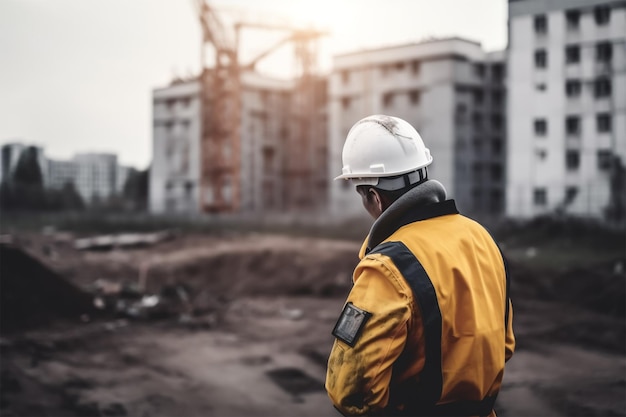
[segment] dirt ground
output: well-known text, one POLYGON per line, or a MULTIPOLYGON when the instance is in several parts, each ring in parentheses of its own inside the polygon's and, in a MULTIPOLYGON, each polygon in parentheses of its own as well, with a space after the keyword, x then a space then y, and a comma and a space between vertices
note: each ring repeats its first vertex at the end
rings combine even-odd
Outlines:
MULTIPOLYGON (((252 234, 243 236, 178 235, 146 247, 92 251, 77 251, 73 234, 58 233, 14 235, 10 240, 60 277, 98 299, 110 309, 57 318, 53 305, 30 321, 3 310, 3 332, 0 339, 0 416, 337 416, 323 389, 326 359, 333 340, 331 333, 350 285, 350 277, 360 243, 356 242, 252 234), (128 306, 158 294, 163 303, 136 310, 128 306)), ((575 296, 560 301, 537 295, 538 283, 517 285, 513 319, 519 348, 507 367, 504 382, 496 407, 499 416, 626 416, 626 324, 623 310, 613 314, 580 306, 575 296)), ((579 280, 615 280, 617 290, 625 291, 623 272, 619 269, 591 279, 578 271, 574 276, 579 280)), ((514 267, 519 277, 537 273, 518 267, 514 267)), ((588 291, 584 285, 570 285, 588 291)))

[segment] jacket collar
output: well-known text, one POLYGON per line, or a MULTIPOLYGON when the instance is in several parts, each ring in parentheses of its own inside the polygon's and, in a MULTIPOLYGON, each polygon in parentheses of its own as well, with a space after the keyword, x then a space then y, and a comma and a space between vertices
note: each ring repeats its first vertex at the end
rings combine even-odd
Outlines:
POLYGON ((382 242, 402 226, 418 221, 449 214, 458 214, 454 200, 446 200, 446 191, 443 185, 439 182, 435 180, 428 180, 423 183, 410 190, 399 198, 387 208, 373 224, 370 230, 367 246, 365 253, 368 253, 373 248, 382 242))

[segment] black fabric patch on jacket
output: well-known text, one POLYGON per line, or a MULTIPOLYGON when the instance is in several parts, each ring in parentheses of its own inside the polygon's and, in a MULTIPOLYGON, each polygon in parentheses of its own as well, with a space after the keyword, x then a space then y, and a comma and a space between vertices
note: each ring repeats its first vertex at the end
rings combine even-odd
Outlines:
POLYGON ((371 317, 371 313, 357 307, 350 302, 348 302, 345 306, 332 332, 335 337, 351 347, 354 347, 367 321, 371 317))

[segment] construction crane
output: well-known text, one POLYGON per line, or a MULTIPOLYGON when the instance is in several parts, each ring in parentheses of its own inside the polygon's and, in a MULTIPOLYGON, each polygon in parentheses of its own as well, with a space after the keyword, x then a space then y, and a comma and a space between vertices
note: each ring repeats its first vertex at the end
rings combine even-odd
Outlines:
POLYGON ((236 211, 239 206, 240 191, 239 187, 240 163, 240 128, 241 90, 238 59, 237 40, 229 39, 225 28, 213 8, 205 0, 196 0, 197 12, 200 19, 202 29, 201 72, 200 76, 201 92, 201 148, 200 163, 201 167, 200 184, 200 204, 203 211, 215 212, 236 211), (214 60, 212 69, 207 64, 207 45, 212 45, 214 52, 214 60))
POLYGON ((310 79, 315 61, 311 45, 314 40, 327 34, 323 31, 298 29, 287 25, 249 22, 236 22, 231 31, 224 25, 217 12, 206 0, 195 0, 196 9, 202 26, 201 107, 201 164, 200 201, 202 212, 236 212, 240 209, 241 195, 241 113, 242 109, 241 92, 241 72, 254 69, 257 63, 285 44, 293 42, 295 46, 295 57, 298 64, 298 77, 295 90, 295 120, 294 133, 286 151, 295 154, 299 151, 304 156, 304 160, 297 161, 293 158, 288 158, 283 174, 292 179, 286 197, 290 207, 306 204, 306 196, 310 194, 309 184, 305 184, 313 171, 314 162, 306 151, 317 136, 312 126, 314 86, 310 79), (239 42, 243 28, 263 29, 286 32, 285 36, 245 64, 239 62, 239 42), (213 65, 207 63, 207 46, 213 49, 213 65))

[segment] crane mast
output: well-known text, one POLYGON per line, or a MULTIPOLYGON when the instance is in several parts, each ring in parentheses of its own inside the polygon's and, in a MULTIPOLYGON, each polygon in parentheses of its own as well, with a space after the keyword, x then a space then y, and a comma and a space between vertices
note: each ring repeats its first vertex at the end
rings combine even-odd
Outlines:
POLYGON ((201 111, 200 200, 201 210, 207 212, 233 212, 238 210, 240 201, 240 128, 241 94, 237 42, 230 39, 215 10, 205 0, 197 0, 197 8, 201 22, 203 35, 202 44, 202 63, 200 79, 201 89, 201 111), (207 63, 208 45, 213 47, 213 67, 207 63))

